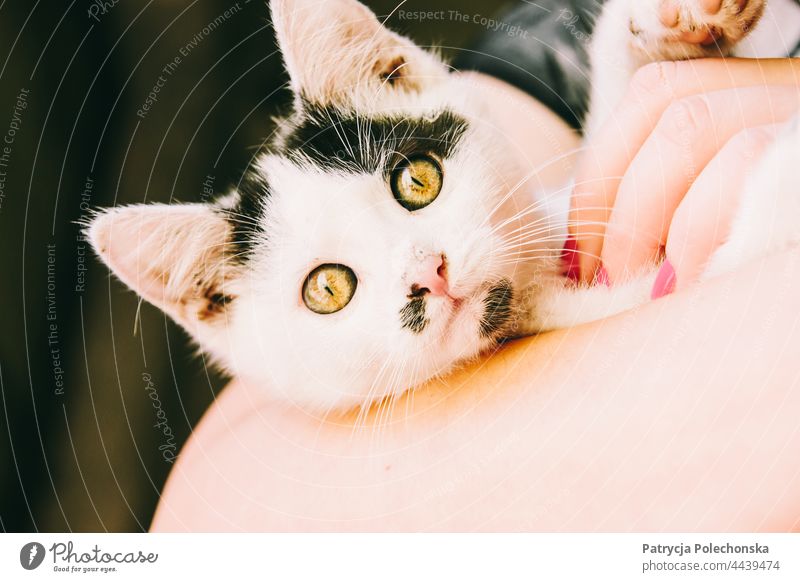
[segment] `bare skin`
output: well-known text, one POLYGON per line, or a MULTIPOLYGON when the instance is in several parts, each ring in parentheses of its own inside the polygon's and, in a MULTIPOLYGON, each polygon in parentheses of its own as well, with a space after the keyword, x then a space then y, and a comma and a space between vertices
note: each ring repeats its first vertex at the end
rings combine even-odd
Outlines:
POLYGON ((209 412, 182 453, 169 482, 153 524, 153 531, 198 530, 338 530, 733 531, 800 531, 800 367, 800 253, 789 253, 757 263, 730 277, 648 304, 638 311, 586 326, 518 341, 488 359, 399 400, 390 414, 375 407, 355 428, 355 414, 325 420, 265 401, 256 388, 233 382, 209 412))
POLYGON ((610 281, 618 281, 653 261, 662 246, 676 271, 678 288, 694 282, 702 271, 706 261, 725 240, 745 179, 783 123, 797 114, 800 103, 800 61, 795 58, 778 59, 707 59, 678 62, 654 63, 640 70, 614 114, 594 137, 578 168, 571 219, 577 224, 571 229, 579 247, 582 279, 592 281, 601 259, 610 281))
MULTIPOLYGON (((728 277, 686 289, 629 313, 593 324, 513 342, 495 354, 386 405, 372 407, 364 417, 355 412, 323 417, 266 400, 259 388, 234 381, 211 408, 178 459, 153 522, 152 531, 435 530, 628 531, 800 531, 800 367, 800 252, 790 252, 749 265, 728 277)), ((548 111, 533 107, 531 124, 549 126, 569 144, 570 134, 548 111)), ((532 134, 530 126, 517 129, 521 149, 532 134)))

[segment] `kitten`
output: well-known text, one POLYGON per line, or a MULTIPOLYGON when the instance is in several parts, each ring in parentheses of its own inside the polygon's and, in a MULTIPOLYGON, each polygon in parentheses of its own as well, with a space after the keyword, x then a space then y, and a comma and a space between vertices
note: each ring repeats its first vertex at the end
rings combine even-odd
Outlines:
MULTIPOLYGON (((565 238, 566 211, 551 211, 542 201, 532 204, 530 168, 513 167, 501 136, 482 120, 492 118, 485 105, 470 97, 472 88, 437 57, 383 27, 372 12, 355 0, 272 0, 273 22, 294 95, 294 113, 283 121, 278 138, 257 157, 242 183, 211 204, 137 205, 106 210, 95 217, 87 230, 95 251, 124 283, 175 319, 217 363, 229 373, 260 384, 279 398, 317 409, 348 407, 394 396, 496 346, 504 338, 580 323, 621 311, 647 300, 653 276, 611 289, 574 287, 563 275, 559 259, 565 238)), ((701 56, 715 49, 667 42, 671 33, 658 23, 656 0, 610 0, 600 19, 592 51, 596 78, 590 128, 606 116, 638 66, 651 59, 701 56), (625 66, 605 63, 612 57, 625 66)), ((747 198, 742 208, 795 205, 787 175, 774 169, 798 164, 798 130, 783 138, 794 143, 792 151, 775 146, 749 190, 754 194, 769 186, 767 199, 747 198)), ((725 0, 723 12, 708 21, 721 31, 719 46, 727 52, 761 13, 765 0, 751 0, 741 11, 725 0)), ((740 264, 745 250, 751 255, 772 251, 741 227, 711 262, 715 273, 740 264)), ((698 0, 680 2, 683 27, 699 21, 698 0)), ((796 231, 787 229, 777 244, 797 239, 796 231)))

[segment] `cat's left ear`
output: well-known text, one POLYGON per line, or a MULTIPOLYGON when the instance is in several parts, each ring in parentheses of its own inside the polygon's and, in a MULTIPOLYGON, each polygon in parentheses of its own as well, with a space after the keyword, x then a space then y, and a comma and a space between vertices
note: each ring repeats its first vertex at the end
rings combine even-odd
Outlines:
POLYGON ((343 107, 368 108, 383 98, 399 92, 417 92, 446 75, 448 70, 441 60, 417 46, 411 41, 386 29, 368 8, 356 0, 271 0, 272 21, 292 86, 300 104, 304 102, 319 106, 333 105, 343 107))

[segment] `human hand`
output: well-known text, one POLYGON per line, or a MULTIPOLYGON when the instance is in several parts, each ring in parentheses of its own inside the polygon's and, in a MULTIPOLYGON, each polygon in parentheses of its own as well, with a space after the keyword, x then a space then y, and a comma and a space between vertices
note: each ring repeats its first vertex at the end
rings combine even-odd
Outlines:
POLYGON ((653 263, 666 251, 666 257, 652 294, 656 298, 697 279, 713 252, 725 241, 731 222, 735 215, 743 183, 782 125, 800 109, 800 62, 796 59, 713 59, 658 63, 644 67, 635 76, 623 101, 591 140, 579 166, 570 215, 570 234, 578 251, 581 280, 612 283, 653 263))

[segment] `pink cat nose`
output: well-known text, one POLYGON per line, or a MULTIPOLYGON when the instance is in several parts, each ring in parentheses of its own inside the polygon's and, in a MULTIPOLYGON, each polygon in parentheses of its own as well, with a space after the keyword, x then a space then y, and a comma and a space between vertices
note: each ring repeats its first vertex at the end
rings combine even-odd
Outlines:
POLYGON ((449 287, 447 279, 447 264, 445 255, 441 254, 430 255, 419 261, 416 261, 414 267, 409 273, 409 281, 412 281, 410 297, 421 297, 427 294, 438 296, 445 296, 449 294, 449 287))

